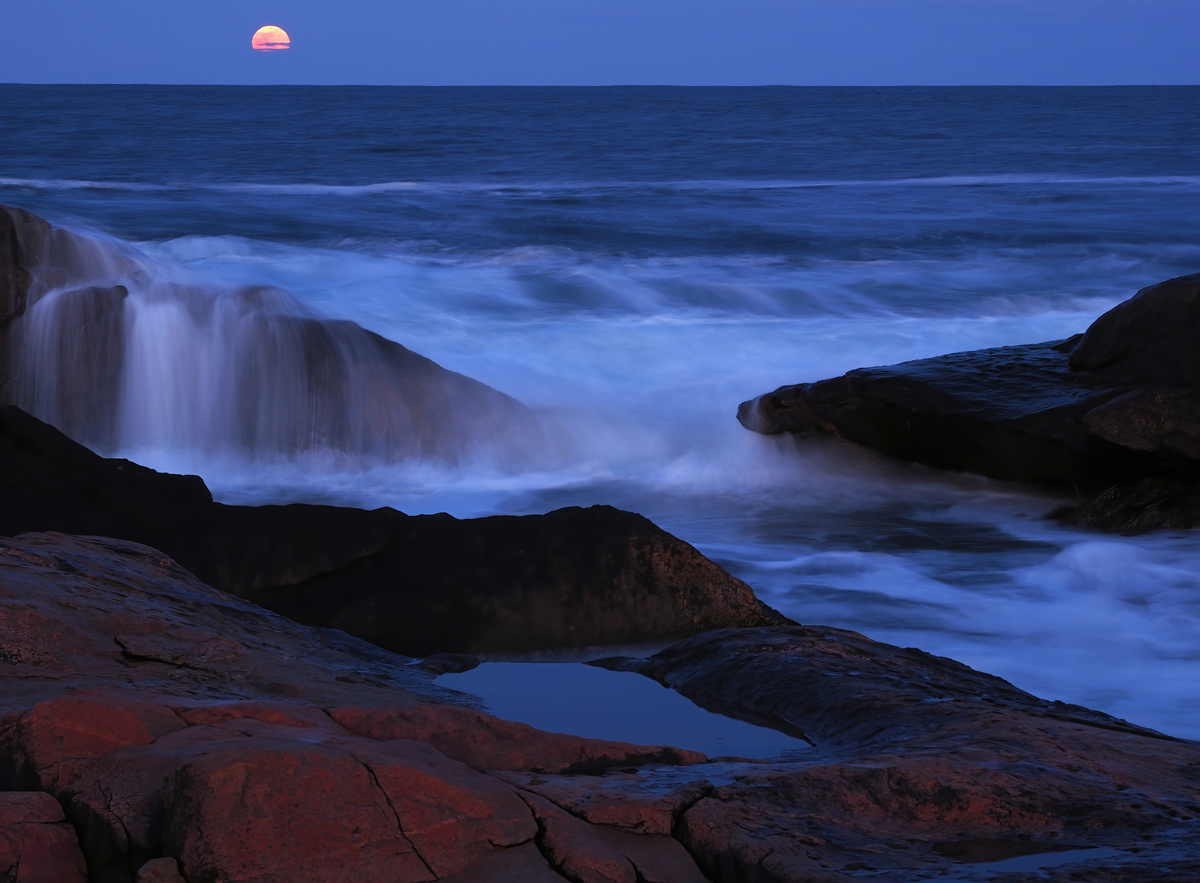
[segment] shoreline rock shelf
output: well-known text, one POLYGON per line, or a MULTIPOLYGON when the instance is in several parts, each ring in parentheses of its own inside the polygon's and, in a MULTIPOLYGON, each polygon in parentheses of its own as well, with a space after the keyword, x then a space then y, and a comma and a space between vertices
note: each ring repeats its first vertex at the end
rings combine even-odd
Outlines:
POLYGON ((737 417, 744 427, 765 434, 788 432, 800 437, 827 436, 853 441, 901 460, 1003 479, 1076 489, 1088 499, 1058 514, 1067 521, 1108 530, 1132 531, 1200 525, 1200 298, 1200 273, 1152 285, 1097 319, 1085 332, 1066 340, 957 353, 884 367, 855 369, 838 378, 786 386, 741 404, 737 417))
MULTIPOLYGON (((540 827, 521 790, 485 772, 492 769, 559 774, 656 764, 698 764, 704 755, 662 746, 642 746, 543 732, 466 707, 471 698, 435 687, 432 675, 396 656, 335 631, 307 628, 202 584, 155 549, 110 539, 28 534, 0 544, 0 767, 0 872, 14 880, 68 882, 90 880, 132 881, 144 863, 164 857, 175 859, 187 883, 251 880, 314 883, 336 880, 399 883, 449 878, 482 862, 493 869, 475 879, 502 879, 505 868, 524 867, 559 880, 535 846, 540 827), (62 808, 75 830, 62 825, 62 808)), ((637 842, 638 854, 623 860, 630 871, 641 861, 691 862, 677 844, 637 842)), ((584 843, 566 850, 569 860, 586 863, 590 846, 584 843)))
MULTIPOLYGON (((1087 709, 1044 701, 953 661, 878 643, 842 629, 797 626, 720 630, 689 638, 647 659, 609 659, 604 665, 645 673, 708 706, 803 731, 814 744, 810 757, 780 761, 710 760, 684 747, 646 746, 549 733, 471 708, 471 697, 437 688, 431 671, 339 632, 303 626, 205 585, 154 548, 105 538, 29 533, 0 545, 0 873, 20 865, 14 879, 71 883, 388 881, 659 883, 734 881, 852 883, 866 873, 883 883, 916 883, 971 871, 971 862, 1102 847, 1091 859, 1037 880, 1186 882, 1200 878, 1194 831, 1200 820, 1200 744, 1165 736, 1087 709)), ((995 883, 1024 883, 1036 877, 1013 872, 988 876, 995 883)))

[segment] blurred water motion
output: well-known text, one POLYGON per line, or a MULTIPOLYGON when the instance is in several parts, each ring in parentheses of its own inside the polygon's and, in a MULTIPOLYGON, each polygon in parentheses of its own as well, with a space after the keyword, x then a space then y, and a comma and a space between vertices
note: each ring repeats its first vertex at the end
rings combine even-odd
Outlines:
POLYGON ((536 419, 521 403, 472 379, 442 369, 432 361, 349 321, 320 318, 283 290, 266 286, 226 287, 172 278, 172 266, 151 262, 126 244, 58 231, 40 256, 26 314, 6 329, 9 362, 5 398, 101 452, 143 446, 259 457, 314 451, 389 462, 412 458, 458 459, 473 452, 498 458, 532 453, 540 435, 536 419))
POLYGON ((98 271, 43 306, 47 331, 23 393, 36 409, 155 468, 201 473, 222 500, 250 503, 302 500, 471 516, 605 502, 641 512, 703 549, 788 615, 957 658, 1048 698, 1083 703, 1176 734, 1200 738, 1200 542, 1195 532, 1108 538, 1065 529, 1042 518, 1062 500, 1035 490, 897 465, 839 445, 802 445, 745 432, 733 418, 738 402, 783 385, 940 353, 1068 337, 1144 285, 1200 269, 1200 89, 270 89, 271 128, 260 127, 263 89, 0 87, 0 197, 75 227, 107 230, 106 251, 133 263, 98 271), (395 449, 435 453, 384 459, 373 446, 415 418, 392 401, 395 370, 368 336, 333 321, 346 320, 515 397, 537 411, 541 442, 487 437, 496 427, 465 406, 444 425, 466 448, 455 456, 417 431, 395 449), (100 357, 90 341, 120 339, 126 349, 100 357))

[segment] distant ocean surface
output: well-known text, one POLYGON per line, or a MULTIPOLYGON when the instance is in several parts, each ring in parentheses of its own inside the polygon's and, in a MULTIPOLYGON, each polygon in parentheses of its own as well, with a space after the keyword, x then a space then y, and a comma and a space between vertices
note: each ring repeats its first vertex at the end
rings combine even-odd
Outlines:
POLYGON ((557 429, 562 444, 542 461, 384 464, 340 457, 263 455, 205 448, 174 426, 119 453, 163 470, 199 472, 225 502, 315 501, 471 516, 607 503, 644 513, 749 582, 764 600, 801 622, 835 625, 962 660, 1041 696, 1089 705, 1172 734, 1200 738, 1200 532, 1178 532, 1131 538, 1070 531, 1043 518, 1063 500, 1027 488, 889 463, 860 451, 757 436, 735 422, 738 402, 782 385, 945 352, 1067 337, 1146 284, 1200 270, 1200 88, 253 88, 0 86, 0 202, 130 243, 164 274, 215 287, 264 284, 284 287, 317 313, 353 321, 527 402, 557 429))

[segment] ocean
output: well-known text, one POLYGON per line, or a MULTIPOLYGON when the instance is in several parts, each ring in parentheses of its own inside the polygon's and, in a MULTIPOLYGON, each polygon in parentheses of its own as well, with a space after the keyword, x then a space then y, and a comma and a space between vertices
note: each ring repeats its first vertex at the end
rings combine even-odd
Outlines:
POLYGON ((800 622, 833 625, 958 659, 1041 696, 1091 706, 1174 735, 1200 738, 1200 533, 1186 530, 1126 538, 1068 529, 1044 517, 1067 498, 1037 489, 899 464, 851 447, 750 434, 734 419, 738 402, 783 385, 952 351, 1065 338, 1143 286, 1200 269, 1200 88, 326 88, 91 87, 0 85, 0 199, 97 238, 137 269, 139 373, 120 390, 116 434, 102 452, 204 477, 219 500, 244 504, 302 501, 474 516, 606 503, 645 514, 751 584, 765 601, 800 622), (218 331, 170 292, 214 302, 247 285, 289 291, 295 310, 358 324, 517 398, 537 411, 547 435, 526 449, 427 459, 362 451, 247 443, 224 431, 211 384, 218 331))

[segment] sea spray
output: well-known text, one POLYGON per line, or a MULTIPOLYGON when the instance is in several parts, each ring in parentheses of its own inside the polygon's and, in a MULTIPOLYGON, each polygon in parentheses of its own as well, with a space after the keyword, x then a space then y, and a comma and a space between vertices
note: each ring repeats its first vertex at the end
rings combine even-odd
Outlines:
POLYGON ((250 459, 317 451, 380 462, 436 458, 452 461, 482 450, 500 459, 534 453, 542 432, 533 414, 515 400, 479 382, 445 370, 424 357, 349 321, 321 318, 283 290, 267 286, 228 286, 172 278, 175 267, 146 259, 129 246, 58 229, 37 255, 27 311, 7 328, 5 399, 105 453, 126 448, 192 449, 207 453, 236 452, 250 459))

